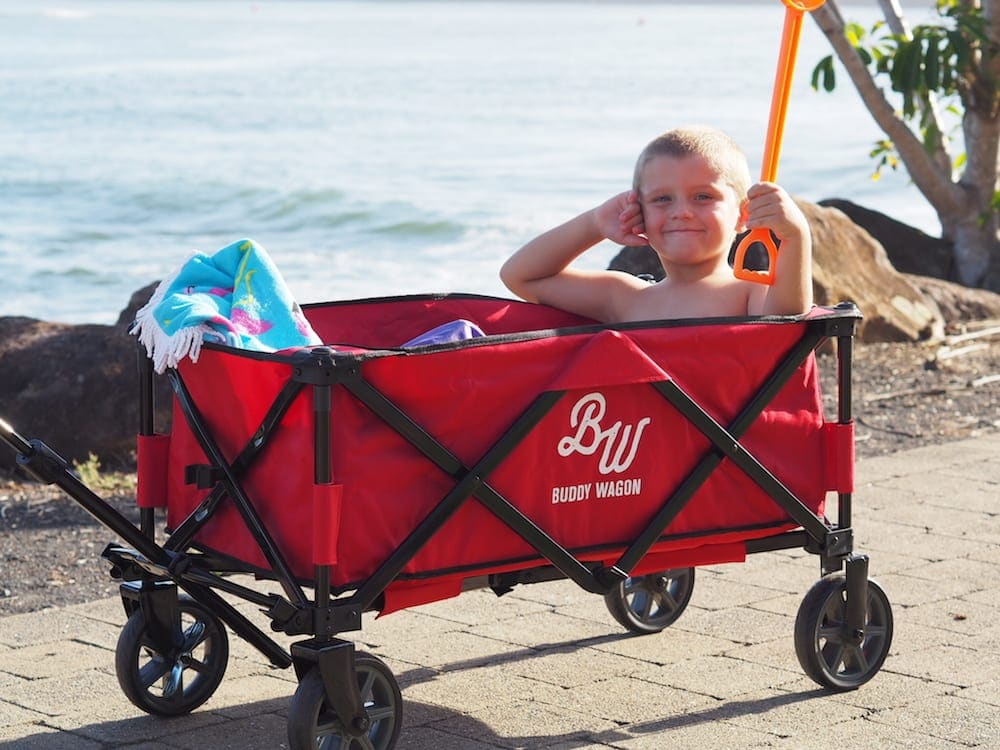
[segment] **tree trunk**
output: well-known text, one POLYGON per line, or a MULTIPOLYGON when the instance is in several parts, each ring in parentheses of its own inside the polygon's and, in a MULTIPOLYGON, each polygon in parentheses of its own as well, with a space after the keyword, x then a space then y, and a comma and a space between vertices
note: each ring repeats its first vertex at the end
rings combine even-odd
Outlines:
MULTIPOLYGON (((954 181, 946 154, 929 155, 920 140, 899 116, 845 35, 844 23, 835 0, 829 0, 811 14, 830 43, 876 123, 893 143, 912 180, 937 213, 942 227, 943 237, 953 243, 957 280, 967 286, 980 286, 1000 292, 1000 228, 996 210, 991 206, 997 187, 997 170, 999 164, 1000 120, 997 115, 996 87, 993 83, 992 106, 977 108, 966 107, 963 117, 963 131, 967 155, 966 168, 959 183, 954 181)), ((883 11, 889 6, 897 26, 902 27, 903 23, 898 3, 882 0, 883 11)), ((1000 68, 1000 55, 991 61, 987 76, 991 82, 1000 68)), ((988 17, 998 9, 998 2, 991 0, 986 5, 988 17)), ((990 31, 995 37, 1000 31, 996 19, 991 19, 990 31)))

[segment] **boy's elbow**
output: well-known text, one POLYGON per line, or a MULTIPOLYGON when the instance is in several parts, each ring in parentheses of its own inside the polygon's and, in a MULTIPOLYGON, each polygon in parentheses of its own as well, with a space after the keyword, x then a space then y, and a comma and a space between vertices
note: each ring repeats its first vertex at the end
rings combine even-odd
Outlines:
POLYGON ((506 261, 501 267, 499 273, 499 277, 502 283, 512 292, 517 293, 517 289, 518 283, 517 278, 510 268, 510 261, 506 261))
POLYGON ((526 281, 521 275, 516 272, 516 267, 512 268, 512 264, 509 259, 501 268, 499 274, 499 278, 509 291, 519 297, 528 301, 533 301, 528 293, 526 281))

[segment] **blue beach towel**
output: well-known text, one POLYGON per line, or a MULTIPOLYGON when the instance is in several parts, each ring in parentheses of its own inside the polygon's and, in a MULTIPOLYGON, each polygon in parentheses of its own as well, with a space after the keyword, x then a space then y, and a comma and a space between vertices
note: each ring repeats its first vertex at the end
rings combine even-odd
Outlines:
POLYGON ((297 346, 307 346, 321 343, 292 296, 278 270, 263 247, 247 238, 226 246, 211 256, 196 252, 185 261, 175 275, 162 281, 147 304, 138 312, 132 332, 146 348, 157 372, 173 367, 187 355, 196 362, 204 340, 255 351, 269 352, 297 346))

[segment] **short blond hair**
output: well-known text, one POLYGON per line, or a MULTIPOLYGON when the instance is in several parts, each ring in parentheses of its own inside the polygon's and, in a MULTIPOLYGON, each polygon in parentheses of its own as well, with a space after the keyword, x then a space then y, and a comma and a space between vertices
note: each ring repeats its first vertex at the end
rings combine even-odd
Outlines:
POLYGON ((671 130, 657 137, 644 148, 637 159, 633 180, 633 189, 640 190, 641 175, 648 162, 658 156, 668 156, 678 158, 696 155, 705 159, 717 169, 724 179, 734 190, 740 202, 744 199, 752 183, 749 167, 745 154, 736 142, 727 134, 717 129, 706 126, 689 126, 671 130))

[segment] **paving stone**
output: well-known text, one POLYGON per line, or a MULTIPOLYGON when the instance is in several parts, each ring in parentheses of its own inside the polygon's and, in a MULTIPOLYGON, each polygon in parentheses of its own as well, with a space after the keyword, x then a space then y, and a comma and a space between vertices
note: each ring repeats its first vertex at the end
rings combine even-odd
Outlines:
MULTIPOLYGON (((777 591, 781 591, 780 582, 776 581, 774 587, 766 588, 749 583, 741 574, 727 577, 721 577, 701 585, 697 578, 691 602, 693 606, 712 611, 736 607, 742 607, 758 601, 762 601, 772 598, 777 591)), ((778 562, 777 567, 782 567, 778 562)))
POLYGON ((984 660, 981 653, 971 649, 965 649, 952 646, 935 646, 930 648, 891 655, 891 662, 887 661, 885 669, 904 674, 960 687, 968 687, 985 683, 1000 676, 1000 660, 991 659, 984 660))
POLYGON ((757 643, 769 641, 782 634, 791 632, 791 626, 787 617, 749 607, 743 607, 711 612, 689 608, 680 619, 671 627, 697 633, 703 633, 737 643, 757 643))
MULTIPOLYGON (((808 555, 808 559, 798 558, 793 559, 785 558, 773 553, 749 555, 744 563, 731 566, 721 578, 719 585, 710 587, 713 601, 710 605, 702 596, 696 600, 699 605, 709 609, 723 606, 747 604, 773 598, 774 593, 805 593, 820 575, 820 565, 818 556, 808 555), (714 600, 720 591, 725 595, 726 588, 732 586, 749 588, 745 594, 734 593, 731 603, 724 598, 714 600)), ((701 594, 700 582, 696 572, 695 595, 701 594)))
POLYGON ((103 750, 103 744, 56 728, 35 724, 29 725, 21 724, 7 727, 0 726, 0 746, 5 750, 103 750))
POLYGON ((988 681, 956 692, 955 696, 967 700, 980 702, 988 705, 1000 708, 1000 679, 992 679, 988 681))
POLYGON ((872 721, 902 728, 931 737, 972 746, 991 748, 1000 746, 1000 728, 996 706, 953 696, 942 696, 918 701, 897 710, 873 715, 872 721))
POLYGON ((509 665, 496 665, 492 666, 443 672, 430 679, 417 683, 411 683, 402 688, 404 700, 442 706, 461 713, 477 713, 489 708, 498 709, 516 704, 531 696, 539 687, 538 682, 521 676, 509 665))
MULTIPOLYGON (((26 707, 20 703, 10 702, 7 700, 0 700, 0 728, 14 725, 34 723, 44 720, 45 714, 31 708, 26 707)), ((4 694, 10 699, 17 699, 21 694, 21 690, 4 694)))
POLYGON ((110 634, 115 642, 119 634, 109 624, 100 622, 93 619, 79 616, 75 611, 53 609, 44 611, 44 627, 39 627, 39 613, 27 613, 2 617, 3 626, 0 630, 0 641, 8 646, 19 648, 26 646, 41 645, 66 640, 83 640, 93 642, 106 643, 110 634))
POLYGON ((709 719, 683 722, 674 724, 654 723, 647 725, 648 733, 637 731, 632 726, 627 728, 630 735, 628 739, 614 741, 613 747, 623 750, 702 750, 706 748, 738 748, 743 749, 770 748, 775 736, 721 720, 709 719))
POLYGON ((880 724, 868 717, 862 717, 846 722, 839 723, 833 726, 823 726, 810 729, 813 725, 807 724, 804 729, 791 736, 774 741, 770 746, 775 750, 801 750, 808 747, 816 747, 857 748, 867 750, 912 750, 916 748, 923 750, 962 750, 968 747, 966 744, 928 736, 905 728, 880 724), (815 739, 807 744, 802 740, 811 735, 815 739))
POLYGON ((596 717, 564 708, 556 708, 536 702, 527 702, 507 707, 503 711, 492 711, 486 720, 471 716, 457 716, 437 726, 439 730, 507 748, 545 748, 561 742, 586 738, 592 734, 616 729, 613 723, 596 717))
POLYGON ((256 714, 285 709, 294 694, 296 685, 265 675, 255 675, 233 679, 227 674, 207 705, 210 710, 227 718, 235 719, 248 717, 256 714))
POLYGON ((262 713, 224 722, 199 727, 188 731, 175 734, 170 737, 170 746, 187 750, 204 750, 208 748, 215 750, 245 750, 249 741, 255 747, 284 748, 288 746, 287 735, 287 723, 285 717, 275 713, 262 713))
POLYGON ((571 689, 540 691, 536 693, 537 701, 549 704, 555 711, 562 707, 597 716, 623 726, 631 726, 653 721, 671 720, 679 722, 692 713, 708 711, 718 705, 718 700, 704 694, 678 689, 644 679, 641 675, 624 676, 615 675, 571 689))
POLYGON ((644 635, 625 634, 589 644, 594 650, 612 653, 640 661, 660 665, 677 662, 694 656, 722 653, 733 645, 731 641, 702 634, 698 634, 672 626, 659 633, 644 635))
POLYGON ((577 649, 567 648, 546 650, 534 657, 515 661, 505 666, 517 674, 532 680, 570 689, 596 681, 601 681, 614 674, 628 674, 637 667, 634 660, 614 654, 592 650, 582 652, 577 649), (587 664, 586 670, 581 668, 581 664, 587 664))
POLYGON ((410 727, 404 724, 403 730, 396 745, 396 750, 427 750, 431 748, 435 750, 495 750, 499 746, 492 743, 488 744, 466 736, 450 734, 433 727, 420 726, 416 727, 410 727))
POLYGON ((439 618, 450 623, 459 623, 469 626, 511 621, 527 614, 551 611, 551 606, 542 603, 521 598, 515 598, 509 595, 498 597, 490 590, 475 590, 464 593, 459 597, 421 606, 417 609, 422 614, 439 618))
POLYGON ((173 746, 173 737, 182 733, 203 731, 206 727, 224 723, 226 718, 203 709, 178 717, 166 718, 151 716, 143 713, 125 700, 105 701, 104 705, 88 706, 86 710, 76 710, 46 720, 47 724, 111 747, 126 746, 146 741, 152 738, 173 746))
POLYGON ((741 694, 738 699, 729 700, 719 708, 720 717, 734 724, 779 737, 786 737, 798 734, 805 728, 814 727, 826 736, 833 726, 864 716, 867 712, 866 708, 845 704, 832 699, 832 694, 814 691, 803 693, 776 693, 770 692, 741 694))
POLYGON ((636 676, 656 683, 721 699, 725 699, 763 687, 777 688, 799 678, 799 674, 777 668, 723 656, 704 656, 661 667, 648 667, 636 672, 636 676))
POLYGON ((906 612, 907 621, 945 630, 970 635, 975 635, 996 622, 997 614, 996 608, 975 603, 964 597, 960 599, 953 599, 916 606, 906 612))
POLYGON ((40 679, 33 679, 11 695, 8 700, 24 707, 51 717, 58 716, 70 710, 77 711, 97 708, 110 702, 118 702, 128 706, 127 700, 121 692, 116 678, 111 674, 96 669, 68 674, 60 674, 40 679))
POLYGON ((613 622, 609 614, 605 622, 597 622, 563 614, 561 609, 554 612, 541 612, 524 615, 516 619, 471 627, 468 632, 496 641, 537 650, 567 647, 594 639, 601 640, 619 637, 623 631, 622 627, 613 622))
POLYGON ((113 667, 113 652, 88 644, 70 640, 51 641, 29 646, 4 655, 2 671, 30 679, 35 679, 51 677, 62 677, 92 669, 113 667))

